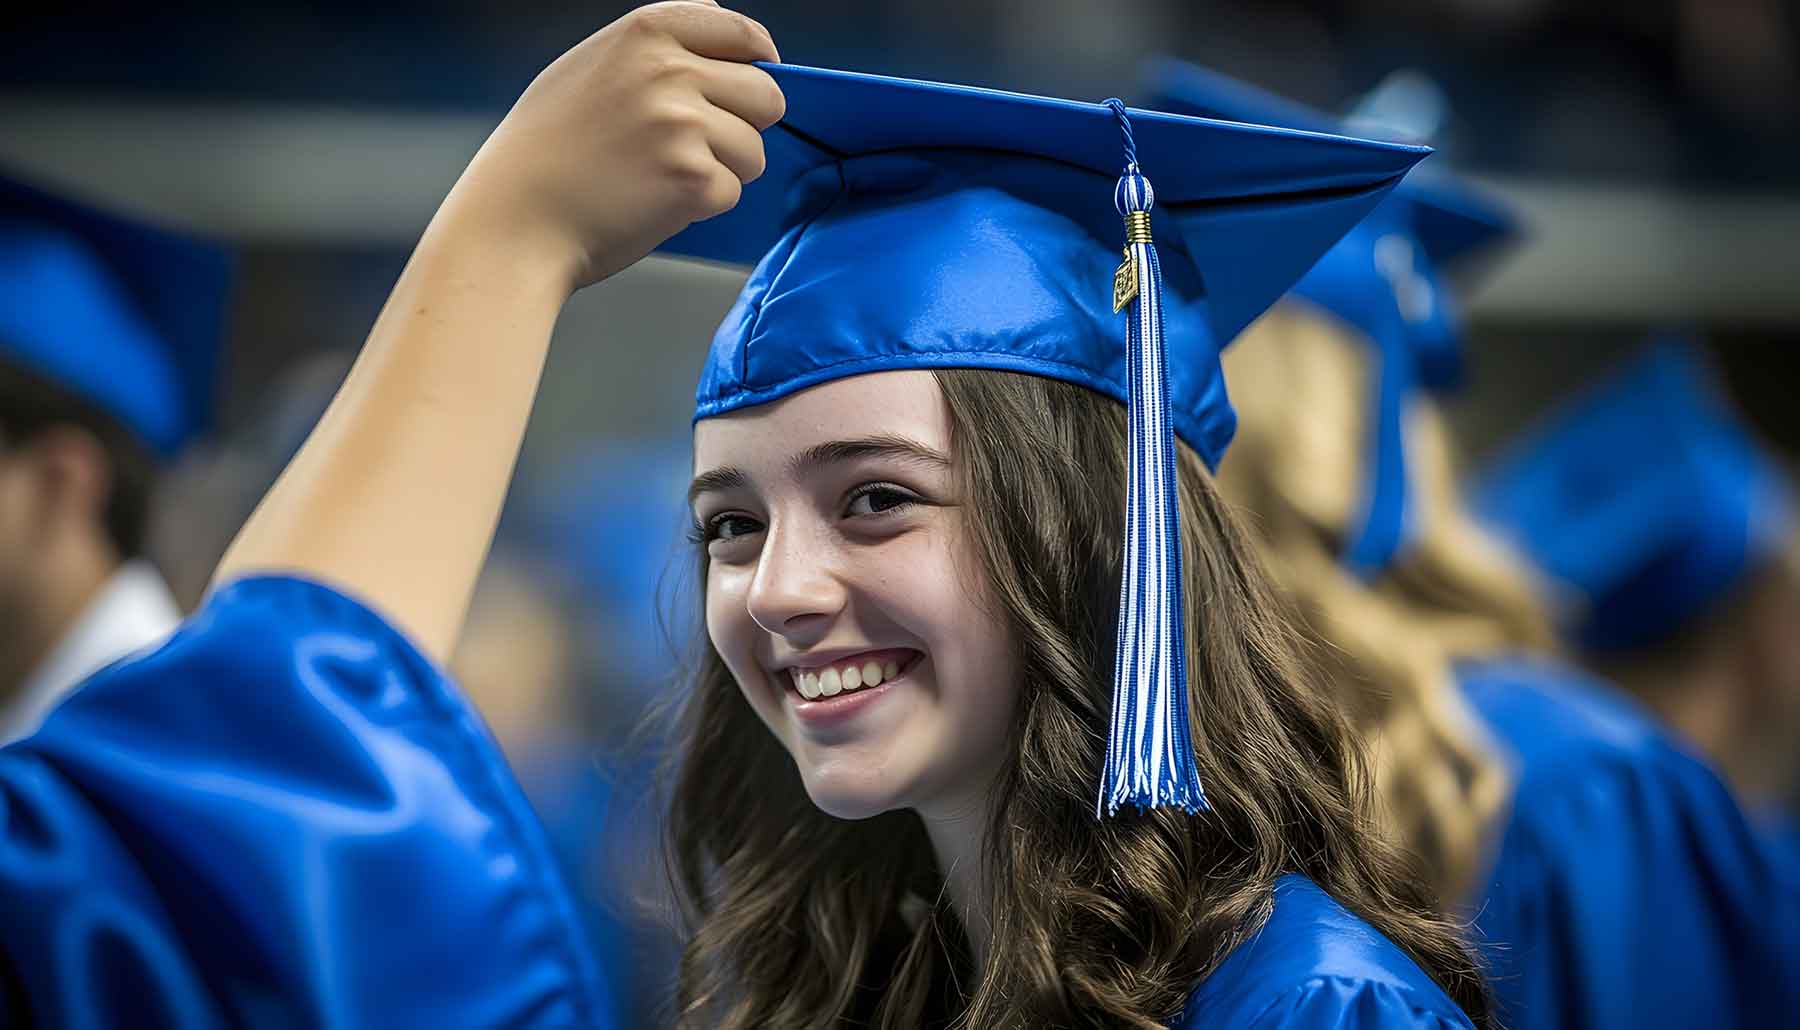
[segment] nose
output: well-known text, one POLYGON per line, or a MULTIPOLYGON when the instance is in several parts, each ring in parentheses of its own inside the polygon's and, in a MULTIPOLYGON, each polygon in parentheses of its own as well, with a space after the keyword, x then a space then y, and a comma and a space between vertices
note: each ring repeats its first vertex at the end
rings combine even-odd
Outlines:
POLYGON ((841 581, 833 572, 832 548, 810 538, 803 528, 771 526, 760 553, 757 568, 748 591, 747 606, 752 619, 765 631, 786 637, 797 646, 808 646, 821 640, 845 604, 846 592, 841 581))

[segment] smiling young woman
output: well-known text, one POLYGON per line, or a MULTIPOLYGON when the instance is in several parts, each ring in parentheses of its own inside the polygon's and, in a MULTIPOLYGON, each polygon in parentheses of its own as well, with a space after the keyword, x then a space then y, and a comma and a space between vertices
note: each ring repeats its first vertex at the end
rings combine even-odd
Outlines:
MULTIPOLYGON (((433 660, 449 652, 494 526, 557 312, 571 291, 664 245, 677 252, 759 263, 712 343, 696 396, 693 507, 705 578, 705 656, 690 681, 672 823, 673 853, 692 920, 676 1017, 682 1026, 1485 1027, 1485 994, 1467 951, 1377 827, 1359 750, 1340 711, 1303 669, 1301 643, 1210 480, 1234 428, 1218 352, 1424 155, 1419 148, 777 64, 761 26, 709 4, 668 2, 631 13, 547 68, 485 145, 427 230, 338 398, 219 566, 220 590, 169 646, 92 684, 10 757, 50 784, 39 817, 131 840, 84 884, 151 884, 161 968, 192 972, 191 1004, 230 1023, 273 997, 305 1001, 310 1022, 601 1023, 604 1001, 537 832, 492 744, 433 660), (170 754, 213 775, 163 777, 170 754), (118 818, 146 797, 155 819, 118 818)), ((7 949, 63 927, 40 899, 7 949)), ((67 974, 41 959, 26 968, 41 998, 67 974)), ((0 901, 23 889, 0 861, 0 901)))
MULTIPOLYGON (((683 1004, 694 1025, 809 1025, 847 1012, 859 1026, 1108 1024, 1154 1026, 1227 958, 1279 893, 1303 888, 1297 872, 1345 903, 1480 1012, 1481 985, 1447 925, 1428 916, 1428 891, 1373 827, 1368 776, 1341 713, 1300 668, 1301 642, 1197 456, 1183 448, 1181 475, 1186 592, 1209 602, 1189 609, 1199 767, 1211 809, 1201 821, 1172 810, 1095 823, 1090 793, 1104 750, 1124 508, 1126 413, 1109 399, 1071 384, 1003 371, 890 372, 840 380, 696 428, 695 516, 703 542, 710 651, 693 678, 671 836, 696 928, 684 965, 683 1004), (852 670, 876 656, 898 662, 903 674, 813 701, 794 682, 793 669, 852 670)), ((1222 1014, 1200 996, 1187 1015, 1194 1027, 1222 1014)), ((1314 1026, 1282 1005, 1264 1026, 1314 1026)))

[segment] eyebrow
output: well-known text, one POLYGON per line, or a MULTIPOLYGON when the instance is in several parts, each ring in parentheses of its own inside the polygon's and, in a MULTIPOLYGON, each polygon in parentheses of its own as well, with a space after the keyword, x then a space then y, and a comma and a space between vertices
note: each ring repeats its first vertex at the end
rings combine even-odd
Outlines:
MULTIPOLYGON (((825 466, 860 460, 877 459, 897 460, 930 469, 947 469, 951 463, 949 457, 936 449, 906 437, 892 434, 879 434, 866 437, 829 441, 812 446, 789 459, 786 471, 792 476, 825 466)), ((701 473, 692 480, 687 495, 690 504, 703 493, 741 488, 748 485, 750 478, 741 468, 722 467, 701 473)))

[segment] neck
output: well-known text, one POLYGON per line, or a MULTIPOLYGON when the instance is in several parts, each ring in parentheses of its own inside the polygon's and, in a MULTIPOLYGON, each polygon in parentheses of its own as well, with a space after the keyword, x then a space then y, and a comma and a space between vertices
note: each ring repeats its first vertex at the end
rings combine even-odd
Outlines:
POLYGON ((121 564, 104 546, 85 546, 79 541, 66 538, 48 548, 31 583, 16 597, 4 648, 0 646, 0 704, 9 703, 31 675, 71 629, 121 564))
POLYGON ((1652 682, 1631 684, 1634 692, 1648 704, 1662 719, 1702 752, 1722 764, 1728 758, 1737 722, 1732 709, 1730 686, 1719 669, 1701 668, 1682 678, 1658 676, 1644 677, 1652 682))
MULTIPOLYGON (((1707 757, 1740 798, 1753 805, 1765 799, 1765 795, 1778 795, 1783 777, 1768 767, 1769 748, 1759 722, 1767 717, 1753 702, 1753 688, 1742 652, 1750 643, 1742 633, 1718 632, 1701 647, 1678 659, 1643 663, 1618 677, 1666 723, 1707 757)), ((1776 747, 1786 750, 1785 741, 1776 747)))
POLYGON ((990 949, 992 929, 987 917, 988 892, 983 873, 983 860, 987 839, 987 812, 983 794, 919 812, 932 845, 945 886, 945 891, 964 929, 978 970, 984 969, 990 949))

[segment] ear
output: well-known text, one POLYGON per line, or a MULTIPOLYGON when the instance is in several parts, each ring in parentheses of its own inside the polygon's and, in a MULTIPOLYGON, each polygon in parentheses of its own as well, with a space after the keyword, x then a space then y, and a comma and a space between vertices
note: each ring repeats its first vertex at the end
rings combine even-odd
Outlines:
POLYGON ((102 444, 91 432, 78 426, 65 424, 50 427, 36 434, 20 451, 20 457, 30 462, 41 487, 42 510, 47 519, 62 520, 76 519, 101 530, 113 487, 113 471, 110 457, 102 444))

